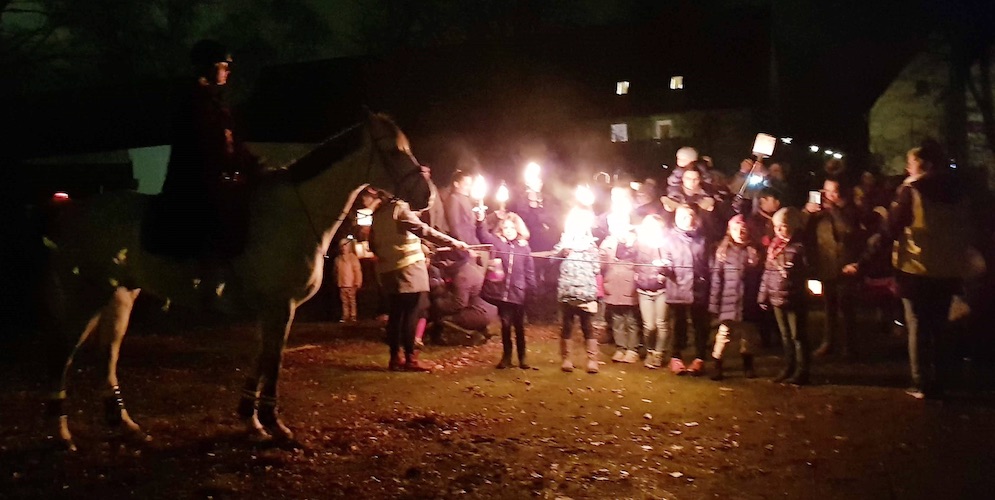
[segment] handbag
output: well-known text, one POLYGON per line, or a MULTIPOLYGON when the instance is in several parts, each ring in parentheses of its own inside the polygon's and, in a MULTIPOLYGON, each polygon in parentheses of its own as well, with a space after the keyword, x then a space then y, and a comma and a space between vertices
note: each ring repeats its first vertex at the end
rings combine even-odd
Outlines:
POLYGON ((484 281, 481 287, 480 297, 487 302, 495 305, 503 301, 506 294, 506 289, 505 274, 501 258, 494 258, 489 261, 484 281))

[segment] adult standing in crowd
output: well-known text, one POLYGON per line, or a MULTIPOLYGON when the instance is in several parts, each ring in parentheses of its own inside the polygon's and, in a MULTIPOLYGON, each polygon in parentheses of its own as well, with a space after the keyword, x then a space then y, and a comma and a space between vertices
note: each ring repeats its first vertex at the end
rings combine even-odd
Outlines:
POLYGON ((419 311, 428 300, 429 282, 428 266, 420 237, 435 243, 466 251, 469 245, 433 229, 419 219, 417 215, 405 201, 392 197, 381 191, 365 190, 361 196, 363 206, 373 211, 371 231, 371 249, 377 258, 376 269, 381 286, 388 297, 388 313, 387 334, 390 353, 389 370, 428 371, 427 366, 419 362, 414 349, 415 333, 419 319, 419 311), (402 343, 405 355, 403 359, 399 356, 402 343))
POLYGON ((453 174, 451 191, 445 202, 445 214, 450 236, 472 245, 480 244, 475 233, 476 219, 473 212, 474 204, 470 198, 470 193, 473 182, 473 178, 469 172, 458 170, 453 174))
POLYGON ((965 191, 949 171, 947 158, 938 142, 927 140, 907 153, 906 179, 900 187, 892 204, 888 222, 891 235, 897 240, 893 260, 896 270, 896 279, 903 304, 908 335, 912 387, 907 392, 915 398, 941 398, 950 381, 953 364, 953 343, 947 330, 949 313, 953 295, 959 292, 971 234, 968 224, 965 191))
POLYGON ((806 203, 803 215, 805 219, 807 238, 806 247, 809 251, 809 261, 814 267, 815 275, 823 284, 826 319, 825 330, 821 344, 813 354, 818 357, 825 356, 838 347, 845 358, 855 354, 855 296, 857 292, 856 280, 853 276, 842 273, 845 265, 857 261, 864 247, 857 209, 849 199, 850 191, 842 189, 840 181, 828 178, 823 185, 821 196, 822 204, 806 203))

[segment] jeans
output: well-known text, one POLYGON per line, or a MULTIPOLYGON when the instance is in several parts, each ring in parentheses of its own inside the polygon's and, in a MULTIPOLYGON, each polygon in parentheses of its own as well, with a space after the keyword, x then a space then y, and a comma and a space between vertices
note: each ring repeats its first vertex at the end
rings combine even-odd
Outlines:
POLYGON ((639 326, 636 321, 636 306, 620 305, 607 305, 607 316, 612 317, 612 328, 617 349, 626 350, 636 350, 639 344, 639 326))
POLYGON ((955 280, 903 275, 903 295, 909 296, 902 299, 905 315, 905 321, 908 333, 910 368, 913 387, 921 390, 928 395, 941 395, 950 381, 954 364, 953 344, 947 331, 949 314, 952 298, 958 284, 955 280))
POLYGON ((807 317, 807 311, 804 307, 795 309, 787 309, 774 306, 774 315, 780 330, 786 365, 786 372, 795 377, 808 376, 810 367, 809 348, 806 329, 807 317))
POLYGON ((856 354, 855 335, 855 324, 856 320, 855 301, 857 290, 856 282, 851 278, 845 277, 838 279, 824 282, 826 325, 822 345, 827 348, 838 347, 843 355, 856 354))
POLYGON ((686 342, 689 316, 695 333, 694 339, 695 357, 699 359, 705 359, 708 338, 710 330, 710 318, 707 305, 695 304, 668 304, 666 314, 670 329, 673 333, 671 337, 672 357, 680 359, 682 347, 679 342, 686 342))
POLYGON ((644 341, 648 347, 651 336, 655 331, 656 337, 653 350, 661 352, 668 348, 670 343, 670 333, 666 319, 667 311, 666 294, 662 291, 658 293, 638 291, 639 308, 643 325, 644 341))

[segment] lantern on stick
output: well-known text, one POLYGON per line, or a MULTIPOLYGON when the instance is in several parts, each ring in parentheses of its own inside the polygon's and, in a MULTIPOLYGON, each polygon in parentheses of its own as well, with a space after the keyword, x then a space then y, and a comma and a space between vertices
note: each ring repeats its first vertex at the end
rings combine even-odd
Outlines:
POLYGON ((477 201, 476 211, 482 211, 486 209, 483 203, 483 200, 487 192, 487 185, 486 181, 482 175, 478 174, 475 178, 471 186, 470 194, 471 198, 477 201))
POLYGON ((498 188, 495 194, 495 198, 498 203, 500 210, 504 210, 509 199, 509 191, 505 183, 503 181, 498 188))

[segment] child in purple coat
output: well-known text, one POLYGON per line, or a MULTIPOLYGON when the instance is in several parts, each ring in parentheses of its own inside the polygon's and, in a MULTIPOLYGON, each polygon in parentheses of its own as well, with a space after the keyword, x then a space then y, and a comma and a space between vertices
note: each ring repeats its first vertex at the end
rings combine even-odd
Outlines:
POLYGON ((529 243, 519 235, 517 222, 509 218, 504 219, 499 226, 499 237, 487 230, 480 213, 476 230, 477 237, 482 243, 492 245, 491 257, 500 259, 503 273, 503 286, 498 288, 503 290, 500 297, 489 297, 482 294, 484 299, 496 305, 501 323, 503 354, 497 368, 504 369, 511 366, 512 346, 511 331, 514 326, 518 354, 519 368, 524 369, 532 368, 526 362, 526 344, 524 326, 526 291, 535 288, 534 264, 529 243))
POLYGON ((747 227, 744 216, 740 214, 731 218, 727 227, 727 233, 718 246, 712 268, 710 299, 710 312, 715 315, 720 323, 715 339, 712 354, 714 360, 715 370, 711 378, 715 380, 723 380, 723 353, 732 336, 736 335, 740 336, 740 353, 742 357, 744 374, 748 378, 754 378, 753 361, 750 338, 758 333, 754 325, 743 321, 745 303, 745 282, 749 275, 757 275, 760 270, 760 255, 757 249, 751 245, 747 227))

